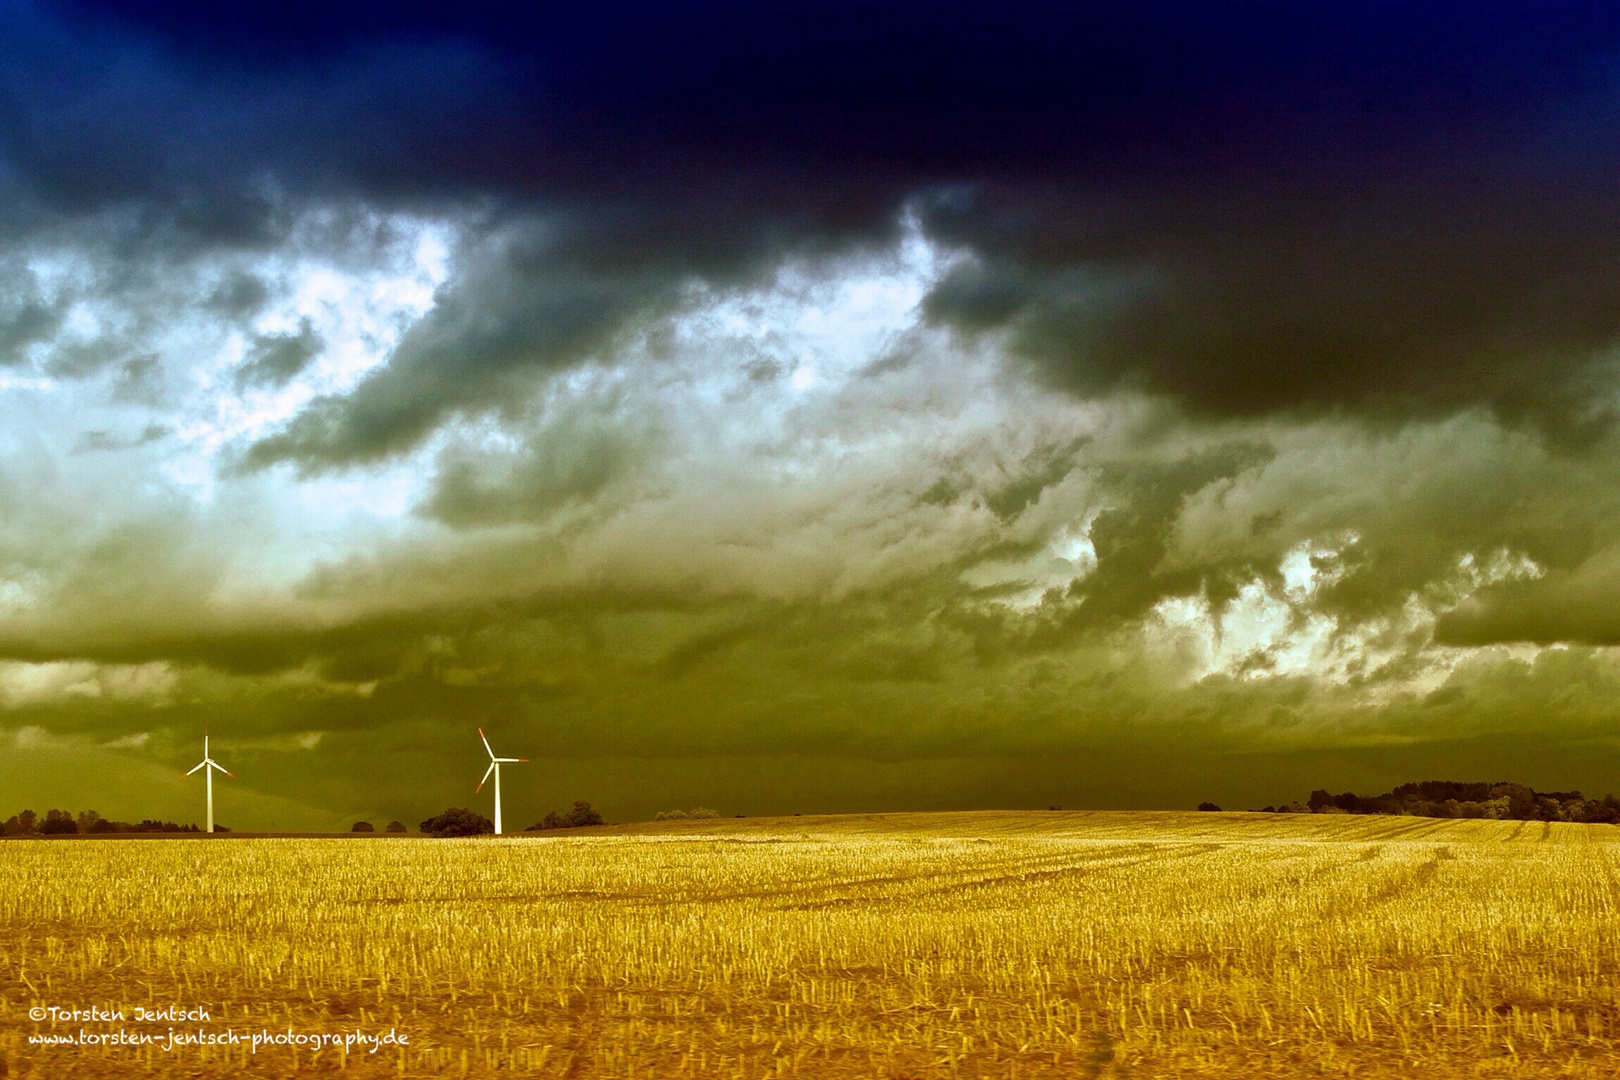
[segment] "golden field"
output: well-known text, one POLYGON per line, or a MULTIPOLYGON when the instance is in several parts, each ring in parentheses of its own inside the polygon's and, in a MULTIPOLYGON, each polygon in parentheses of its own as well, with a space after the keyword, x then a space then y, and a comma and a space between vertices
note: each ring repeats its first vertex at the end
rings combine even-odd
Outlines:
POLYGON ((762 1077, 856 1078, 991 1077, 1620 1076, 1620 829, 1613 826, 1377 817, 1226 814, 1017 812, 668 822, 555 835, 494 838, 7 840, 0 843, 0 1054, 7 1077, 154 1075, 275 1077, 339 1070, 359 1076, 762 1077), (410 1043, 377 1051, 241 1046, 37 1046, 30 1035, 134 1031, 401 1032, 410 1043), (31 1007, 133 1009, 207 1008, 208 1022, 32 1022, 31 1007))

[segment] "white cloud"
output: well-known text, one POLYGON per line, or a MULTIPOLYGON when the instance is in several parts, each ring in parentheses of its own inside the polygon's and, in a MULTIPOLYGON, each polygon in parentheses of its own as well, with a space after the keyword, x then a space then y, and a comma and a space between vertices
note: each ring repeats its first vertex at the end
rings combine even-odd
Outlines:
POLYGON ((108 697, 120 700, 164 704, 178 680, 167 662, 155 662, 139 665, 102 665, 87 661, 62 661, 38 663, 0 660, 0 705, 10 708, 49 703, 77 697, 92 698, 108 697))

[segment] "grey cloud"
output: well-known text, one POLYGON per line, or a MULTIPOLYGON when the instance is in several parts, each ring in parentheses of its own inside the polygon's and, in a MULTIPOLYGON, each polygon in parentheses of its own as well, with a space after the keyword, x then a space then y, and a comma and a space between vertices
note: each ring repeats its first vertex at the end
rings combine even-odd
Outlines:
POLYGON ((112 387, 113 396, 117 400, 156 406, 162 401, 164 393, 163 367, 157 354, 147 353, 130 357, 121 362, 112 387))
POLYGON ((35 275, 22 258, 14 256, 0 261, 0 366, 17 367, 28 362, 27 351, 30 346, 49 340, 59 330, 68 306, 66 298, 45 296, 35 275))
MULTIPOLYGON (((985 495, 985 504, 1003 521, 1015 518, 1040 497, 1043 491, 1067 477, 1076 468, 1082 449, 1092 440, 1083 436, 1065 446, 1045 448, 1024 464, 1024 475, 985 495)), ((924 502, 944 500, 949 490, 937 484, 921 497, 924 502)))
POLYGON ((451 448, 440 456, 432 494, 419 512, 457 528, 546 520, 566 506, 599 502, 605 488, 634 469, 647 452, 646 439, 624 417, 614 418, 576 407, 547 418, 529 434, 524 447, 511 454, 479 453, 463 448, 451 448))
POLYGON ((301 373, 326 345, 306 317, 296 333, 255 335, 234 375, 238 387, 259 386, 281 387, 301 373))
POLYGON ((240 318, 250 316, 260 310, 270 298, 270 290, 262 278, 251 273, 237 272, 230 275, 211 292, 206 301, 206 307, 232 317, 240 318))
POLYGON ((74 445, 73 453, 104 451, 118 451, 137 447, 160 441, 171 434, 170 429, 159 423, 153 422, 148 424, 139 434, 131 437, 121 437, 104 430, 93 430, 85 432, 74 445))

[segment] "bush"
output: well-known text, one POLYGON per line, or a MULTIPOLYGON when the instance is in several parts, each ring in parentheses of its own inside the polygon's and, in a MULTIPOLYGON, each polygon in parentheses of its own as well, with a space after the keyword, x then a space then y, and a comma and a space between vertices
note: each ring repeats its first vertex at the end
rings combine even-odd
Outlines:
POLYGON ((375 832, 374 826, 368 821, 356 821, 351 828, 351 832, 358 833, 370 833, 375 832))
POLYGON ((394 820, 387 825, 385 831, 388 833, 405 833, 407 830, 406 826, 400 821, 394 820))
POLYGON ((462 808, 449 808, 441 814, 420 822, 420 828, 423 833, 438 837, 453 837, 492 834, 494 829, 492 822, 478 813, 462 808))
POLYGON ((1200 803, 1197 808, 1200 812, 1221 812, 1221 807, 1211 802, 1206 801, 1200 803))

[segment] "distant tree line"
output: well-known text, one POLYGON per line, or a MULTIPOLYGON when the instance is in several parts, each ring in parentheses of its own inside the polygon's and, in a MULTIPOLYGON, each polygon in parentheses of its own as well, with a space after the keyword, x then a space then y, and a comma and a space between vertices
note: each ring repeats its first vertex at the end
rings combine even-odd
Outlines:
MULTIPOLYGON (((32 810, 22 810, 0 824, 0 836, 44 836, 74 834, 141 833, 199 833, 203 831, 196 825, 146 819, 134 824, 104 818, 97 811, 88 810, 75 815, 69 811, 52 809, 42 817, 32 810)), ((451 808, 420 823, 421 833, 434 836, 468 836, 494 833, 493 822, 478 813, 462 808, 451 808)), ((588 801, 577 801, 567 814, 548 813, 543 820, 529 827, 530 832, 603 824, 603 819, 588 801)), ((388 833, 405 833, 407 827, 399 821, 390 821, 386 827, 388 833)), ((375 827, 369 822, 355 822, 352 832, 375 832, 375 827)), ((716 816, 712 811, 694 810, 689 817, 716 816)), ((228 827, 215 823, 215 832, 230 832, 228 827)))
MULTIPOLYGON (((464 808, 448 808, 442 813, 421 822, 420 829, 423 834, 439 837, 455 837, 494 834, 494 823, 482 815, 464 808)), ((524 830, 530 832, 572 828, 604 824, 603 817, 586 801, 577 801, 565 816, 550 811, 543 820, 524 830)))
POLYGON ((525 830, 530 832, 582 827, 604 824, 603 819, 588 801, 576 801, 570 811, 565 815, 559 815, 554 811, 549 811, 543 820, 530 826, 525 830))
POLYGON ((493 833, 494 827, 493 822, 482 815, 464 808, 456 808, 452 807, 439 814, 422 821, 419 826, 421 832, 426 835, 441 837, 473 836, 493 833))
MULTIPOLYGON (((126 833, 195 833, 203 831, 194 824, 182 825, 177 823, 147 819, 135 824, 106 819, 94 810, 84 811, 75 816, 70 811, 51 809, 41 819, 33 810, 23 810, 0 824, 0 835, 15 836, 126 833)), ((216 823, 215 832, 230 832, 228 828, 216 823)))
POLYGON ((1429 781, 1403 784, 1382 795, 1361 796, 1349 791, 1335 795, 1321 788, 1312 792, 1307 802, 1265 807, 1259 812, 1349 814, 1390 814, 1428 817, 1620 823, 1620 800, 1610 793, 1601 799, 1587 799, 1580 791, 1538 792, 1525 785, 1513 783, 1467 783, 1448 781, 1429 781))
POLYGON ((683 810, 679 809, 657 812, 654 817, 654 821, 677 820, 698 820, 715 819, 720 816, 716 811, 702 807, 697 807, 690 810, 683 810))

